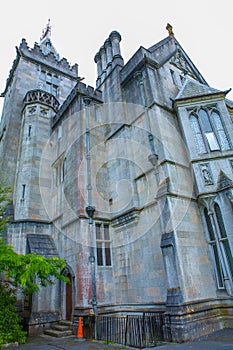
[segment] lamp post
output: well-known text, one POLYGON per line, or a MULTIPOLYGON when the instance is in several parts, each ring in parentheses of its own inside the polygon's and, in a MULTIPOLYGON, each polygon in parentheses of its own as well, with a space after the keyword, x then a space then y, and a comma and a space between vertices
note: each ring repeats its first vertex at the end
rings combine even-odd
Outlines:
POLYGON ((91 173, 91 165, 90 144, 90 140, 89 117, 89 107, 91 100, 88 98, 84 98, 83 101, 85 105, 86 128, 86 147, 87 181, 88 206, 85 208, 88 216, 89 225, 90 243, 90 252, 89 261, 91 265, 91 276, 92 296, 91 305, 92 305, 94 316, 97 316, 97 306, 96 287, 95 266, 94 243, 93 220, 94 213, 96 208, 92 205, 92 196, 91 173))

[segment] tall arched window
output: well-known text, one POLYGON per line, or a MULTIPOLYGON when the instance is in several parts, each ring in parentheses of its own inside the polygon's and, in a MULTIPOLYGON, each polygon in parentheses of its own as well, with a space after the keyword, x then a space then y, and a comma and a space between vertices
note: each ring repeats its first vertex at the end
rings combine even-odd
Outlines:
POLYGON ((190 121, 198 151, 198 153, 205 153, 209 151, 226 150, 230 149, 230 146, 219 112, 216 110, 211 111, 207 109, 201 108, 196 112, 192 112, 190 116, 190 121))
POLYGON ((215 203, 213 212, 209 214, 207 208, 204 208, 204 214, 208 231, 209 236, 209 240, 208 242, 211 248, 212 257, 214 262, 215 271, 218 288, 221 289, 225 288, 224 283, 224 279, 226 278, 232 281, 233 279, 233 260, 232 253, 224 223, 219 205, 215 203))
POLYGON ((211 114, 211 115, 216 131, 217 132, 220 144, 222 150, 225 150, 230 149, 229 141, 228 141, 220 116, 218 112, 214 110, 211 114))
POLYGON ((204 140, 203 139, 202 133, 200 127, 198 120, 198 118, 195 114, 191 114, 190 119, 191 125, 194 135, 195 141, 198 151, 198 153, 205 153, 207 152, 204 140))
POLYGON ((209 118, 208 114, 205 110, 201 108, 198 113, 200 122, 202 127, 202 129, 208 143, 208 145, 211 151, 219 150, 220 149, 216 136, 214 132, 211 124, 209 118))
POLYGON ((208 216, 208 211, 205 207, 204 212, 205 218, 208 230, 209 238, 209 242, 208 242, 211 248, 212 259, 213 259, 215 270, 216 277, 217 283, 219 289, 223 289, 224 287, 224 282, 222 267, 220 261, 218 249, 216 240, 212 225, 210 218, 209 214, 208 216))
POLYGON ((229 270, 230 275, 231 273, 231 278, 233 278, 233 259, 226 230, 224 224, 221 212, 218 204, 216 203, 214 207, 216 215, 217 223, 218 221, 219 233, 220 237, 219 238, 221 244, 222 244, 224 252, 225 252, 225 258, 227 259, 226 264, 227 262, 227 267, 229 270))

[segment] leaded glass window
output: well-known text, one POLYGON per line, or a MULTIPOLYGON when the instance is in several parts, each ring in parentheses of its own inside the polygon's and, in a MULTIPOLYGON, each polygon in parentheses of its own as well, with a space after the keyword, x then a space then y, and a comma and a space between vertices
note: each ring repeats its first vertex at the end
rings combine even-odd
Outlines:
POLYGON ((209 214, 207 208, 204 209, 204 214, 209 236, 209 240, 208 242, 210 246, 215 268, 216 277, 218 288, 221 289, 225 288, 224 283, 224 279, 228 278, 232 280, 233 278, 233 260, 231 247, 228 238, 227 232, 224 223, 221 211, 219 206, 216 202, 214 205, 214 209, 213 213, 209 214))
POLYGON ((224 249, 225 255, 226 260, 227 258, 227 265, 232 278, 233 278, 233 259, 229 243, 225 227, 220 209, 218 205, 219 204, 215 204, 215 211, 219 229, 220 233, 220 235, 219 239, 224 249))
POLYGON ((215 111, 213 111, 211 115, 216 131, 217 132, 220 144, 222 150, 226 150, 230 149, 229 141, 228 140, 225 132, 224 127, 221 120, 219 113, 215 111))
POLYGON ((223 277, 223 273, 219 257, 218 250, 214 233, 210 217, 206 208, 204 210, 205 218, 208 230, 209 238, 209 242, 208 242, 211 248, 211 252, 214 263, 216 277, 218 288, 220 289, 224 288, 224 282, 223 284, 224 279, 223 277))
POLYGON ((110 239, 109 226, 108 224, 103 224, 97 223, 95 224, 96 240, 96 247, 97 265, 100 266, 111 266, 111 243, 110 239))
POLYGON ((219 145, 210 122, 208 114, 204 109, 200 109, 198 115, 199 113, 200 120, 204 134, 205 134, 209 147, 211 151, 218 150, 220 149, 219 145))
POLYGON ((198 153, 205 153, 207 152, 205 144, 203 138, 202 134, 198 120, 198 118, 193 114, 191 114, 190 119, 191 125, 194 135, 195 141, 198 151, 198 153))
POLYGON ((197 147, 198 153, 205 153, 209 151, 226 150, 230 149, 230 144, 219 113, 216 109, 212 111, 208 109, 201 108, 198 110, 196 110, 190 114, 190 121, 194 136, 196 145, 197 147))

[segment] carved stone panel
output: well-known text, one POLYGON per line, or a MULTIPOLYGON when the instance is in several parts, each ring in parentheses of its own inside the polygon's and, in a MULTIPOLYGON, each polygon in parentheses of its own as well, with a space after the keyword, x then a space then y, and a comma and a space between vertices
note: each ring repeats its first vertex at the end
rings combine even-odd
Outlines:
POLYGON ((200 164, 200 168, 203 180, 205 185, 213 185, 213 180, 209 165, 208 163, 203 163, 205 164, 200 164))

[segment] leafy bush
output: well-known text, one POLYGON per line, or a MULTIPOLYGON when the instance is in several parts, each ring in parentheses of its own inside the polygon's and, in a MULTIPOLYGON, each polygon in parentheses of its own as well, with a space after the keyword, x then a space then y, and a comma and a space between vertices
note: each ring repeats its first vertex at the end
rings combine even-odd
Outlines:
POLYGON ((19 324, 20 320, 19 316, 16 313, 16 306, 15 308, 16 298, 14 292, 6 283, 0 281, 0 349, 3 344, 14 342, 25 343, 26 339, 26 332, 22 331, 22 326, 19 324))

